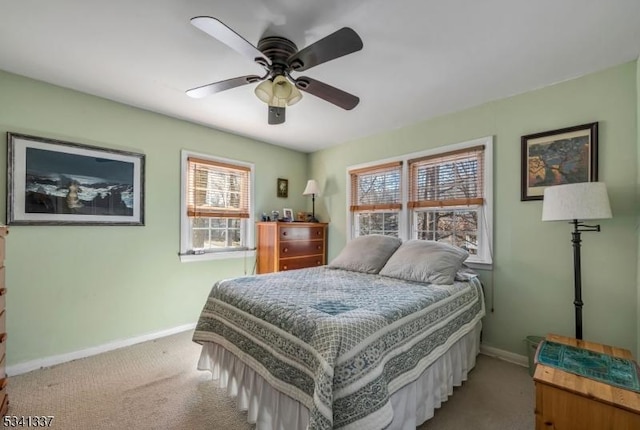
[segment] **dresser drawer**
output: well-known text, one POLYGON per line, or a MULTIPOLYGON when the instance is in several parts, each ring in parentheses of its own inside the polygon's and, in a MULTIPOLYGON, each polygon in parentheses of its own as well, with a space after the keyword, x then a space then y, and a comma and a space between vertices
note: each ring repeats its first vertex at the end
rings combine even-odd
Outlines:
POLYGON ((324 245, 322 240, 317 240, 313 241, 285 241, 280 243, 279 252, 280 258, 307 256, 319 254, 324 254, 324 245))
POLYGON ((318 255, 316 256, 293 258, 281 259, 279 262, 279 271, 283 271, 299 269, 305 268, 309 267, 320 266, 324 264, 324 259, 323 255, 318 255))
POLYGON ((284 226, 280 228, 279 234, 281 241, 295 240, 301 240, 322 239, 324 235, 324 228, 320 226, 316 227, 306 227, 284 226))
POLYGON ((2 415, 6 415, 8 408, 7 384, 7 378, 5 377, 1 379, 0 380, 0 399, 1 401, 0 412, 2 415))
POLYGON ((6 345, 7 335, 6 333, 2 333, 1 335, 0 333, 0 378, 4 378, 6 376, 5 371, 6 367, 6 345))

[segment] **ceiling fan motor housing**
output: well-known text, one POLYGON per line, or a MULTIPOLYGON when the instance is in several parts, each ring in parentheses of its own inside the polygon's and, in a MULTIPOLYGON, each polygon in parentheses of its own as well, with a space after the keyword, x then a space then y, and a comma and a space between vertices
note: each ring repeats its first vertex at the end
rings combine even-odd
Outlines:
POLYGON ((298 51, 297 46, 291 41, 285 38, 276 36, 269 37, 266 37, 260 40, 257 47, 265 56, 271 60, 272 64, 270 67, 271 77, 282 75, 289 72, 290 67, 287 60, 298 51))

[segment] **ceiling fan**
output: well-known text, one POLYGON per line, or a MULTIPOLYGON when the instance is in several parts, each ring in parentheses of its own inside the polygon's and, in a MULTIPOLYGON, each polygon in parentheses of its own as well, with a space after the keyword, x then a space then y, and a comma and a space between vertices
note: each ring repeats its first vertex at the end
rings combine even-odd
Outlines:
POLYGON ((362 49, 363 45, 362 40, 352 28, 344 27, 299 51, 293 42, 283 37, 271 36, 262 38, 256 47, 216 18, 205 16, 200 16, 190 19, 193 25, 264 68, 266 73, 262 76, 248 75, 229 79, 186 90, 186 94, 194 98, 199 98, 247 84, 262 82, 254 89, 258 98, 268 104, 268 124, 280 124, 285 122, 285 108, 299 101, 302 97, 300 90, 311 94, 346 110, 352 110, 359 102, 359 98, 351 94, 317 80, 304 76, 294 78, 290 73, 304 71, 321 64, 362 49))

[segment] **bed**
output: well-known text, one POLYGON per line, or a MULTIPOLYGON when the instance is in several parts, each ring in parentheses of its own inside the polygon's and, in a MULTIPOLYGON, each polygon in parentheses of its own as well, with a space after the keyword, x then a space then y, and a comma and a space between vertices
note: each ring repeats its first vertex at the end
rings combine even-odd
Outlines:
MULTIPOLYGON (((248 411, 248 422, 255 422, 258 430, 411 429, 433 416, 433 412, 451 393, 454 385, 460 385, 474 365, 478 351, 481 321, 485 311, 481 284, 476 276, 461 268, 467 253, 457 249, 452 250, 456 257, 447 256, 444 270, 441 258, 434 263, 433 253, 402 252, 411 241, 401 243, 375 237, 351 244, 328 266, 223 280, 214 285, 199 318, 193 340, 203 345, 198 369, 209 370, 230 395, 237 396, 238 407, 248 411)), ((416 241, 419 249, 428 241, 416 241)), ((443 246, 450 255, 453 247, 443 246)))

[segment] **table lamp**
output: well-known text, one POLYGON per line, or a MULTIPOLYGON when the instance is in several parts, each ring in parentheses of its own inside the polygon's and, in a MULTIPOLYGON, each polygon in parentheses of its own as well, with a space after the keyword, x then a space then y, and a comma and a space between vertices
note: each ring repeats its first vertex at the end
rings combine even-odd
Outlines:
POLYGON ((312 195, 312 217, 310 222, 318 222, 315 216, 315 197, 319 192, 319 188, 317 182, 314 179, 308 180, 305 190, 303 191, 303 195, 312 195))

